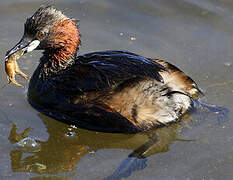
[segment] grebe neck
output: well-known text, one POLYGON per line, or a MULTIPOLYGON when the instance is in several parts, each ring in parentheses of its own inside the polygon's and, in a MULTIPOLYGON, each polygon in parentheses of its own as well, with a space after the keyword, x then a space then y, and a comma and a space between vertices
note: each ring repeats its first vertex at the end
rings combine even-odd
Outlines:
POLYGON ((80 42, 80 34, 77 26, 75 22, 68 18, 65 18, 61 20, 57 22, 57 23, 52 30, 50 39, 48 43, 49 43, 49 48, 48 48, 44 51, 44 55, 41 59, 47 67, 53 69, 53 71, 59 71, 60 69, 64 69, 71 64, 74 60, 76 56, 76 54, 79 48, 80 42))

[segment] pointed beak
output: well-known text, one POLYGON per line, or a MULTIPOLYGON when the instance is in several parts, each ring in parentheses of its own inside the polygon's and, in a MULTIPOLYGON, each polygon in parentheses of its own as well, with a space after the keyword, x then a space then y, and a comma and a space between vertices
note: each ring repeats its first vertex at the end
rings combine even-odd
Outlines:
POLYGON ((40 42, 39 40, 33 40, 29 38, 25 37, 23 37, 11 50, 7 51, 5 58, 5 60, 8 59, 9 56, 21 50, 22 50, 24 54, 28 52, 30 52, 37 48, 39 46, 40 42))

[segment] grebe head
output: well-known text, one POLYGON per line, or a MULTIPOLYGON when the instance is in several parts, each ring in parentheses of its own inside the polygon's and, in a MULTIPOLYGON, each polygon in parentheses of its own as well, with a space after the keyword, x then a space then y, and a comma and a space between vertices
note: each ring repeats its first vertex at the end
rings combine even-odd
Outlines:
POLYGON ((20 50, 21 50, 25 53, 32 51, 35 49, 41 50, 45 50, 45 54, 49 55, 53 57, 59 61, 63 61, 72 58, 76 53, 78 49, 80 42, 80 36, 78 28, 75 22, 66 16, 60 11, 57 10, 51 6, 42 6, 29 18, 25 22, 24 34, 22 38, 12 49, 7 52, 6 57, 8 57, 12 54, 20 50))

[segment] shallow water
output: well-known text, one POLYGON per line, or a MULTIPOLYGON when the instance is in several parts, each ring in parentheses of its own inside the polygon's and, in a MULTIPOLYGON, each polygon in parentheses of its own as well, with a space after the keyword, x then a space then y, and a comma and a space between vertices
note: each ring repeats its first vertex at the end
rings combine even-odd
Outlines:
MULTIPOLYGON (((194 79, 205 92, 203 100, 216 105, 227 108, 229 112, 228 118, 217 113, 210 112, 204 109, 184 117, 182 122, 147 134, 128 135, 99 133, 75 128, 56 121, 38 113, 26 101, 26 89, 16 87, 9 85, 0 89, 0 143, 0 160, 0 179, 22 180, 27 179, 35 180, 100 179, 159 179, 163 180, 228 179, 233 179, 233 120, 232 116, 233 88, 233 2, 229 0, 218 1, 214 0, 154 0, 140 1, 120 0, 116 1, 102 0, 95 1, 87 0, 74 1, 70 0, 64 2, 60 0, 56 2, 56 7, 60 8, 69 16, 80 19, 80 30, 82 34, 82 45, 80 49, 80 53, 106 49, 116 49, 127 50, 148 57, 157 57, 168 60, 179 67, 194 79), (27 136, 34 138, 40 146, 36 151, 19 149, 15 142, 27 136), (30 128, 28 134, 22 134, 26 128, 30 128)), ((40 5, 41 1, 14 0, 0 1, 0 54, 3 60, 6 51, 14 45, 22 36, 24 19, 31 15, 40 5)), ((31 75, 37 65, 41 52, 33 52, 23 57, 19 61, 20 66, 25 73, 31 75)), ((4 62, 1 60, 0 73, 0 88, 7 83, 4 71, 4 62)), ((26 81, 19 79, 21 83, 27 85, 26 81)))

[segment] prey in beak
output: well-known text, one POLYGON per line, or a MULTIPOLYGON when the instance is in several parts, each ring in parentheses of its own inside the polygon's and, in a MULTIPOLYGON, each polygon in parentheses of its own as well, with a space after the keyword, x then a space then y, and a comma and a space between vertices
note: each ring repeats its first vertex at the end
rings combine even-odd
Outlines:
POLYGON ((62 48, 59 46, 55 47, 54 45, 61 43, 57 41, 58 37, 63 38, 67 33, 63 31, 56 31, 54 28, 58 22, 63 22, 62 20, 68 18, 60 12, 49 6, 45 8, 45 7, 41 6, 31 17, 28 17, 24 25, 24 33, 22 39, 11 49, 6 53, 5 60, 5 68, 7 75, 9 83, 11 82, 18 86, 23 86, 15 81, 15 75, 19 75, 26 79, 29 77, 23 73, 19 68, 18 63, 17 65, 17 60, 26 53, 35 50, 46 50, 52 48, 52 49, 57 48, 62 48))
POLYGON ((18 75, 24 78, 25 79, 29 79, 28 75, 24 74, 20 69, 18 65, 17 60, 26 53, 29 52, 33 51, 35 49, 39 46, 40 42, 39 40, 35 40, 31 41, 30 40, 29 38, 25 38, 23 37, 20 41, 20 42, 16 44, 13 48, 6 53, 5 62, 5 71, 7 75, 8 83, 12 83, 11 82, 15 85, 20 87, 24 87, 24 86, 17 82, 15 78, 16 75, 18 75))
POLYGON ((29 38, 23 37, 11 50, 7 51, 5 59, 6 60, 13 54, 19 51, 22 51, 23 53, 24 54, 28 52, 30 52, 37 48, 39 46, 40 42, 39 40, 32 40, 29 38))

